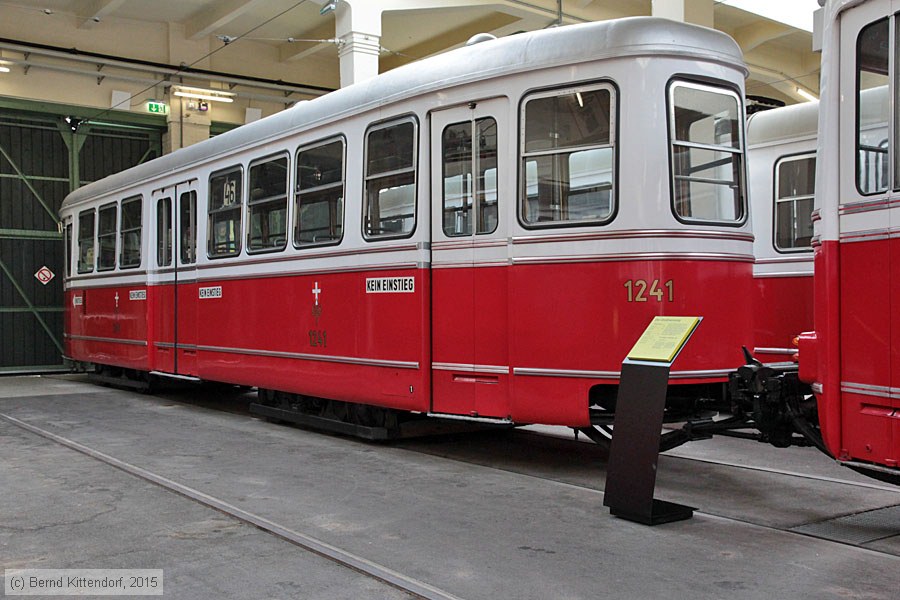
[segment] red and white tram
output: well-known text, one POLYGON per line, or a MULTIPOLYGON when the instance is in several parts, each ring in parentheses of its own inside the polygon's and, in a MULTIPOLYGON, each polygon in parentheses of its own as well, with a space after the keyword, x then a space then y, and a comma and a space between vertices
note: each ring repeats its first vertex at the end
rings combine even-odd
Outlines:
POLYGON ((808 102, 751 114, 747 120, 747 154, 754 241, 754 321, 753 354, 765 363, 789 362, 798 351, 793 341, 799 332, 811 330, 813 326, 813 285, 812 220, 815 176, 818 102, 808 102))
POLYGON ((69 253, 66 278, 66 353, 72 360, 130 373, 194 378, 277 390, 298 409, 321 410, 320 399, 365 406, 520 423, 590 426, 592 405, 613 399, 622 359, 654 315, 703 315, 704 322, 672 369, 674 395, 693 398, 719 393, 752 336, 751 314, 753 247, 745 189, 743 86, 746 70, 737 44, 714 30, 653 18, 632 18, 539 31, 473 45, 405 66, 81 188, 66 198, 61 211, 69 253))
POLYGON ((814 402, 793 375, 753 363, 739 369, 735 396, 762 418, 756 423, 776 443, 787 445, 786 432, 798 432, 840 463, 877 478, 900 484, 900 317, 897 300, 900 295, 900 169, 897 64, 900 53, 896 32, 900 30, 900 6, 890 0, 830 0, 824 5, 822 70, 812 244, 814 251, 814 331, 800 335, 799 380, 811 385, 814 402))
POLYGON ((825 5, 823 43, 815 233, 815 332, 801 337, 800 378, 811 383, 818 402, 818 416, 824 445, 835 458, 852 465, 879 468, 900 479, 900 314, 896 300, 900 295, 900 154, 898 148, 897 80, 898 26, 897 3, 889 0, 855 1, 832 1, 825 5))

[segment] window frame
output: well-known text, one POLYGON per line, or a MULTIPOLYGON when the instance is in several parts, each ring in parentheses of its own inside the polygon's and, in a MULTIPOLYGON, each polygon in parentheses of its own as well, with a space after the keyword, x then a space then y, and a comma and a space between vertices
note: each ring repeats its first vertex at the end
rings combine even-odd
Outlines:
POLYGON ((142 247, 143 241, 143 195, 135 195, 122 200, 119 209, 119 242, 118 263, 120 269, 132 269, 141 267, 143 257, 142 247), (136 231, 138 232, 137 258, 137 263, 125 262, 125 235, 136 231), (124 229, 124 222, 125 208, 126 204, 134 204, 135 202, 139 203, 140 210, 138 222, 138 226, 128 229, 124 229))
POLYGON ((670 210, 678 223, 702 226, 743 227, 748 221, 750 209, 749 210, 745 107, 739 87, 728 81, 711 78, 696 77, 684 74, 676 74, 670 78, 666 85, 666 104, 668 175, 670 198, 670 210), (731 220, 720 220, 689 218, 684 217, 678 213, 675 200, 675 174, 674 149, 676 142, 674 137, 675 119, 674 90, 680 86, 689 87, 731 96, 736 100, 737 106, 736 120, 738 124, 739 146, 737 150, 727 146, 708 146, 704 144, 688 147, 696 147, 716 152, 729 152, 740 157, 739 173, 741 178, 740 184, 741 214, 739 219, 731 220))
MULTIPOLYGON (((214 260, 240 256, 242 252, 244 201, 246 194, 246 178, 243 164, 235 164, 235 165, 211 172, 207 181, 207 258, 214 260), (235 233, 234 240, 235 247, 233 251, 218 253, 213 253, 214 246, 212 242, 214 233, 213 220, 215 214, 234 212, 238 215, 238 229, 235 233), (240 174, 240 184, 237 191, 240 195, 235 206, 220 207, 213 209, 212 204, 212 181, 218 177, 222 177, 235 172, 240 174)), ((197 234, 195 226, 194 232, 195 240, 197 234)), ((194 208, 196 213, 196 205, 194 208)))
POLYGON ((196 189, 190 189, 177 195, 177 205, 174 212, 173 223, 178 223, 178 227, 176 232, 178 243, 178 252, 175 254, 176 266, 196 265, 197 259, 197 247, 198 243, 197 220, 197 209, 199 193, 196 189), (182 212, 183 205, 186 195, 188 199, 190 211, 190 219, 188 223, 185 223, 182 212), (183 238, 186 224, 191 235, 191 244, 189 248, 185 243, 183 238), (186 249, 190 254, 186 256, 186 249))
POLYGON ((779 202, 783 203, 788 202, 796 203, 801 200, 811 199, 815 201, 815 190, 813 184, 813 193, 809 195, 792 197, 785 197, 785 199, 779 199, 779 184, 780 180, 779 167, 786 162, 805 160, 811 158, 815 161, 817 157, 814 151, 789 154, 780 156, 775 161, 773 166, 772 183, 773 187, 772 200, 772 246, 778 253, 787 254, 809 253, 813 251, 812 245, 802 247, 783 248, 778 245, 778 215, 777 210, 779 202))
MULTIPOLYGON (((293 174, 295 179, 293 189, 293 197, 291 201, 293 205, 293 214, 291 220, 291 234, 293 247, 299 249, 312 247, 333 246, 340 245, 344 238, 346 230, 345 224, 347 197, 346 193, 347 185, 347 157, 348 145, 346 135, 339 134, 300 146, 294 152, 294 163, 293 174), (328 189, 337 188, 337 184, 327 184, 300 191, 300 178, 297 173, 300 163, 300 153, 327 146, 340 141, 342 146, 341 161, 341 184, 340 236, 335 239, 318 242, 302 242, 299 238, 299 232, 298 228, 301 208, 299 200, 302 193, 309 193, 323 191, 328 189)), ((363 231, 366 224, 363 222, 363 231)))
POLYGON ((158 268, 167 268, 171 267, 174 259, 174 222, 172 209, 173 205, 172 195, 166 195, 156 199, 156 222, 155 226, 157 234, 156 243, 156 262, 158 268), (160 209, 164 202, 168 205, 165 222, 166 226, 165 231, 162 226, 160 209), (160 259, 160 254, 162 250, 166 251, 167 260, 163 263, 160 259), (168 234, 167 239, 162 239, 161 236, 164 232, 168 234))
POLYGON ((418 224, 418 209, 419 199, 418 188, 420 184, 419 171, 420 133, 419 118, 414 114, 407 114, 372 123, 367 127, 363 137, 362 219, 361 224, 362 239, 366 242, 377 242, 387 240, 408 239, 415 235, 418 224), (413 173, 413 211, 412 215, 413 223, 409 231, 403 233, 368 235, 367 219, 369 214, 368 187, 370 181, 401 175, 409 172, 413 173), (369 138, 373 132, 401 125, 410 122, 413 126, 413 154, 411 167, 378 173, 373 176, 368 174, 369 144, 369 138))
POLYGON ((616 219, 619 209, 619 155, 618 146, 620 138, 619 132, 620 118, 620 90, 616 82, 611 79, 602 78, 593 80, 568 83, 551 87, 530 89, 523 94, 519 101, 517 127, 517 135, 518 143, 516 153, 517 182, 516 187, 517 202, 516 213, 520 226, 529 230, 540 230, 544 229, 607 226, 616 219), (594 91, 600 89, 608 89, 610 93, 610 140, 608 145, 574 146, 564 148, 562 152, 578 148, 583 150, 608 148, 612 149, 611 172, 612 181, 610 191, 611 210, 606 218, 597 220, 529 222, 525 218, 526 196, 525 144, 526 128, 525 113, 527 101, 535 99, 559 96, 580 92, 594 91))
MULTIPOLYGON (((479 117, 472 117, 468 120, 446 124, 441 131, 440 142, 441 164, 441 230, 444 236, 449 239, 489 235, 495 233, 499 227, 500 217, 499 197, 501 185, 499 151, 499 134, 500 126, 498 120, 494 114, 486 114, 479 117), (481 131, 479 126, 488 121, 493 122, 493 126, 496 130, 497 144, 493 149, 497 154, 494 159, 496 163, 495 184, 494 192, 496 197, 494 204, 497 214, 497 218, 492 229, 479 231, 484 222, 483 215, 490 204, 478 198, 479 193, 483 194, 486 190, 478 187, 477 183, 481 177, 474 172, 470 173, 472 182, 470 197, 471 202, 465 212, 470 212, 472 216, 470 222, 472 231, 464 233, 449 233, 445 223, 447 208, 447 168, 445 136, 449 129, 463 125, 468 125, 469 141, 471 146, 475 135, 481 131)), ((472 146, 469 156, 468 164, 473 167, 478 164, 480 156, 472 146)))
POLYGON ((67 279, 72 276, 72 266, 73 253, 72 251, 74 243, 73 235, 74 231, 73 220, 71 217, 65 220, 64 225, 65 253, 64 252, 65 268, 65 278, 67 279))
POLYGON ((97 211, 94 207, 78 212, 78 224, 76 240, 78 252, 77 254, 76 269, 76 274, 85 274, 92 273, 96 270, 97 255, 97 242, 96 238, 97 226, 97 211), (90 239, 91 247, 91 263, 89 269, 82 269, 82 243, 90 239), (81 230, 81 223, 83 216, 90 214, 92 225, 92 229, 89 235, 83 238, 81 230))
POLYGON ((110 202, 98 207, 97 211, 95 231, 96 241, 95 254, 96 252, 95 262, 96 272, 102 272, 114 271, 117 267, 118 263, 118 241, 119 219, 120 212, 118 202, 110 202), (111 237, 113 240, 112 265, 101 266, 102 254, 102 239, 111 237), (101 232, 102 213, 109 211, 114 210, 113 226, 113 230, 105 233, 101 232))
MULTIPOLYGON (((887 183, 884 189, 867 192, 862 190, 861 181, 861 175, 862 163, 860 155, 862 150, 861 139, 862 128, 861 117, 862 93, 861 84, 860 51, 863 32, 877 24, 885 23, 889 40, 893 38, 897 25, 892 26, 897 20, 894 15, 888 15, 867 23, 858 31, 853 49, 854 91, 855 112, 854 117, 854 186, 857 193, 863 197, 869 197, 887 194, 891 191, 896 189, 898 182, 892 181, 896 169, 895 158, 892 154, 893 150, 891 130, 895 116, 896 107, 892 110, 888 109, 887 120, 887 134, 885 139, 887 164, 887 183)), ((896 47, 889 46, 887 54, 887 64, 886 85, 889 90, 893 89, 893 83, 892 72, 896 47)), ((878 88, 865 88, 869 90, 878 88)))
POLYGON ((280 252, 287 248, 290 235, 289 225, 290 199, 292 184, 292 169, 291 156, 289 150, 284 150, 251 161, 247 168, 247 183, 246 220, 247 224, 245 238, 247 255, 280 252), (252 222, 252 210, 255 205, 273 204, 279 197, 272 197, 254 201, 250 196, 252 191, 250 178, 254 167, 265 163, 277 161, 281 158, 285 159, 285 186, 284 193, 285 231, 283 243, 279 246, 267 246, 259 248, 252 248, 250 241, 252 222))

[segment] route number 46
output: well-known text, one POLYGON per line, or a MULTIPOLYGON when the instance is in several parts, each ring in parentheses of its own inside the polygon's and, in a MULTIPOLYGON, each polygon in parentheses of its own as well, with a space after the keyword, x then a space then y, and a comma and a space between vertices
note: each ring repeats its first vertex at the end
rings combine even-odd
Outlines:
POLYGON ((637 280, 628 280, 623 284, 627 291, 627 302, 646 302, 652 298, 659 302, 667 301, 674 302, 674 287, 673 280, 669 280, 663 283, 656 279, 649 282, 644 280, 639 279, 637 280))

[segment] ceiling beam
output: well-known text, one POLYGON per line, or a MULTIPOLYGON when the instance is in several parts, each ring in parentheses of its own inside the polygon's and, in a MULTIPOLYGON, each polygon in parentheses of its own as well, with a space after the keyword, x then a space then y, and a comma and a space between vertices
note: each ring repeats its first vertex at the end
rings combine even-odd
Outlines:
POLYGON ((732 36, 739 45, 744 53, 749 52, 759 46, 790 34, 797 30, 786 25, 764 20, 759 20, 750 25, 738 28, 734 32, 730 32, 732 36))
POLYGON ((520 21, 519 17, 502 12, 495 12, 471 22, 447 31, 428 40, 403 49, 395 48, 388 49, 398 54, 381 57, 381 71, 383 72, 413 61, 448 49, 464 43, 475 34, 482 33, 490 33, 499 29, 520 21))
POLYGON ((79 29, 91 29, 100 22, 119 8, 126 0, 95 0, 89 3, 83 15, 84 19, 79 25, 79 29))
POLYGON ((264 5, 265 0, 228 0, 230 1, 209 3, 208 8, 204 9, 193 15, 184 23, 187 37, 192 40, 198 40, 209 36, 221 28, 255 7, 264 5))

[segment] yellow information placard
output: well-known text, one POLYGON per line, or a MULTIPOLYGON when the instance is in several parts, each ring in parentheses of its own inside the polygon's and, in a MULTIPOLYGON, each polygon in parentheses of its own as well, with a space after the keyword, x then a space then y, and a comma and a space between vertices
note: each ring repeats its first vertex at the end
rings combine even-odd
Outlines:
POLYGON ((643 333, 627 356, 628 359, 654 362, 671 363, 683 347, 700 322, 702 317, 690 317, 656 316, 643 333))

